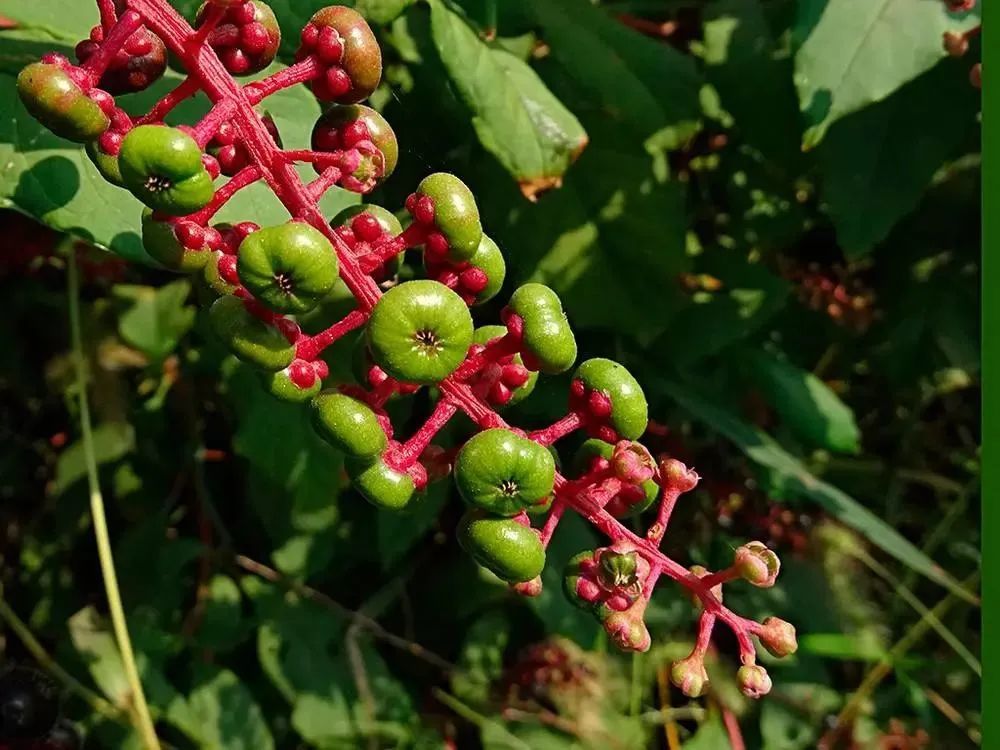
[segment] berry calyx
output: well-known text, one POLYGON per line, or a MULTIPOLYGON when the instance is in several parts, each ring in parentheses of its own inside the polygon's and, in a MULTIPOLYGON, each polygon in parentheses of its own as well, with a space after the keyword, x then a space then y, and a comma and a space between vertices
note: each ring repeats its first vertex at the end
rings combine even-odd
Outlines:
MULTIPOLYGON (((235 126, 229 122, 223 122, 216 133, 206 146, 206 152, 217 160, 221 173, 231 177, 250 164, 251 160, 245 144, 239 139, 235 126)), ((280 134, 272 117, 268 114, 263 114, 261 120, 273 139, 274 144, 280 148, 282 144, 280 134)))
MULTIPOLYGON (((527 398, 533 392, 538 380, 538 373, 530 371, 525 367, 520 354, 509 354, 495 358, 484 366, 470 384, 474 393, 495 407, 513 406, 527 398)), ((473 338, 473 351, 506 336, 508 328, 498 325, 480 327, 475 330, 473 338)))
POLYGON ((761 542, 755 541, 746 544, 737 549, 734 558, 734 568, 743 579, 755 586, 764 588, 773 586, 780 570, 780 561, 777 555, 761 542))
POLYGON ((296 55, 299 60, 312 56, 328 66, 323 74, 312 81, 312 90, 320 100, 348 104, 358 103, 371 95, 381 80, 382 68, 381 50, 369 26, 362 16, 353 9, 343 6, 329 6, 316 12, 303 30, 300 47, 296 55))
MULTIPOLYGON (((259 0, 247 0, 241 3, 228 6, 219 22, 208 36, 207 42, 215 51, 227 71, 236 76, 248 75, 261 71, 273 62, 281 43, 280 27, 270 6, 259 0)), ((209 10, 209 2, 200 9, 194 26, 201 26, 209 10)))
MULTIPOLYGON (((162 40, 155 34, 144 27, 139 27, 126 41, 122 47, 115 55, 100 78, 99 87, 114 95, 143 91, 159 79, 167 68, 167 50, 162 40)), ((81 42, 76 46, 75 52, 80 63, 84 65, 100 48, 100 43, 104 41, 104 29, 99 25, 92 28, 88 39, 81 42)))

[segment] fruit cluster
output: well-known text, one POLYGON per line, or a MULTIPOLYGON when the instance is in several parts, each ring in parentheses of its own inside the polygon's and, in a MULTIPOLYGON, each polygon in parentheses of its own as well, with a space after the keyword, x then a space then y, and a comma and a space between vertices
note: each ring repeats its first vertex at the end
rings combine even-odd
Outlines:
POLYGON ((451 473, 468 510, 457 531, 460 544, 477 562, 527 596, 539 594, 547 545, 567 509, 580 514, 611 540, 611 545, 580 554, 565 573, 565 587, 572 600, 595 615, 621 649, 645 650, 651 641, 642 616, 657 581, 666 576, 692 593, 702 611, 696 647, 674 670, 675 683, 692 696, 706 688, 703 662, 716 621, 731 628, 740 646, 740 681, 747 695, 763 695, 771 683, 756 661, 755 636, 773 654, 795 651, 794 628, 773 618, 761 624, 738 616, 722 604, 721 584, 740 577, 759 587, 773 584, 779 566, 775 554, 757 542, 738 549, 731 567, 715 573, 685 568, 659 550, 674 504, 700 477, 677 460, 656 460, 636 441, 647 429, 647 404, 640 385, 622 365, 600 357, 580 363, 572 373, 567 415, 546 428, 529 433, 508 424, 498 412, 530 395, 539 376, 569 372, 577 360, 576 340, 556 292, 540 284, 528 283, 513 291, 497 325, 476 328, 469 310, 499 293, 506 271, 502 253, 482 229, 474 195, 458 177, 440 172, 424 178, 405 202, 406 227, 395 215, 375 205, 356 206, 327 221, 318 208, 318 198, 335 185, 364 195, 392 173, 399 155, 393 130, 377 111, 360 104, 380 84, 381 53, 372 31, 357 12, 339 5, 318 10, 304 27, 295 64, 244 86, 233 77, 261 70, 273 60, 281 35, 273 14, 261 0, 208 0, 192 27, 164 0, 98 0, 102 23, 78 49, 79 63, 51 54, 22 70, 17 88, 27 109, 54 132, 83 144, 100 173, 144 203, 143 238, 148 253, 166 268, 198 275, 215 294, 208 315, 211 327, 237 358, 258 369, 275 397, 309 404, 317 431, 346 456, 346 469, 358 493, 376 506, 400 512, 417 504, 427 483, 451 473), (270 94, 303 83, 330 106, 313 128, 311 149, 286 150, 272 122, 254 109, 270 94), (292 216, 284 225, 212 224, 213 217, 239 190, 262 180, 292 216), (112 94, 140 89, 161 74, 168 53, 188 72, 184 80, 142 117, 118 107, 112 94), (435 405, 424 425, 406 439, 396 435, 385 407, 389 400, 423 388, 431 387, 435 405), (357 382, 322 387, 330 372, 322 354, 340 338, 361 330, 356 359, 357 382), (329 299, 341 281, 353 297, 350 311, 311 335, 302 323, 329 299), (169 127, 162 120, 180 101, 200 91, 213 105, 194 126, 169 127), (468 417, 478 431, 455 452, 432 444, 439 431, 459 412, 468 417), (588 437, 568 478, 558 470, 552 445, 578 429, 588 437), (426 278, 395 283, 403 253, 421 250, 426 278), (656 520, 642 537, 619 519, 634 516, 658 502, 656 520), (317 176, 307 185, 295 167, 309 164, 317 176), (545 515, 540 529, 531 518, 545 515))

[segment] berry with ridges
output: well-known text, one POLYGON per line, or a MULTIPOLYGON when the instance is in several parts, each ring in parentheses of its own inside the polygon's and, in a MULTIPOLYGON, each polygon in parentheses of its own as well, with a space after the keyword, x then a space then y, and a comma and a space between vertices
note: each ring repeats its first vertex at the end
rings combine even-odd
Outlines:
POLYGON ((380 182, 392 174, 398 162, 398 144, 394 131, 382 115, 370 107, 362 105, 332 106, 317 121, 313 129, 311 139, 313 149, 324 153, 363 147, 367 143, 374 146, 374 151, 364 147, 359 164, 351 175, 363 184, 380 182))
POLYGON ((443 380, 461 364, 472 341, 473 325, 468 309, 456 293, 439 283, 427 280, 408 281, 387 291, 379 300, 372 311, 367 330, 367 340, 374 361, 392 377, 405 382, 429 384, 443 380))
MULTIPOLYGON (((98 85, 105 91, 116 95, 143 91, 159 79, 167 68, 167 50, 161 39, 143 26, 133 33, 114 57, 101 77, 98 85)), ((104 29, 100 26, 94 26, 88 39, 81 42, 76 47, 76 55, 81 64, 86 63, 100 48, 100 44, 104 39, 104 29)))
POLYGON ((599 427, 605 423, 613 429, 619 439, 634 440, 644 434, 648 421, 648 407, 643 391, 633 376, 622 365, 607 359, 595 358, 583 362, 574 373, 571 394, 571 408, 588 411, 596 427, 592 431, 598 437, 605 437, 599 427), (610 411, 605 413, 608 408, 601 399, 595 397, 595 393, 610 401, 610 411))
POLYGON ((429 235, 425 251, 433 255, 435 260, 447 259, 456 262, 470 260, 479 247, 483 233, 478 208, 471 190, 458 178, 448 173, 435 173, 425 178, 419 183, 415 192, 407 202, 416 221, 431 226, 438 231, 429 235))
MULTIPOLYGON (((274 60, 281 42, 281 31, 273 10, 265 3, 258 0, 248 0, 243 3, 228 8, 214 30, 209 34, 207 42, 215 51, 222 63, 231 74, 240 76, 253 74, 264 69, 274 60)), ((199 11, 194 26, 201 26, 208 11, 207 2, 199 11)))
POLYGON ((479 564, 492 572, 501 579, 509 583, 519 583, 532 580, 541 573, 545 562, 545 551, 536 531, 512 519, 490 516, 481 512, 469 510, 461 519, 457 533, 461 546, 479 564))
POLYGON ((405 509, 415 497, 416 489, 413 479, 408 473, 398 471, 390 467, 379 458, 371 462, 364 459, 348 458, 345 465, 354 486, 364 498, 374 505, 383 509, 396 511, 405 509))
POLYGON ((212 253, 205 241, 203 229, 196 225, 185 226, 157 218, 152 210, 145 208, 142 215, 142 235, 144 248, 151 257, 165 267, 176 271, 188 273, 200 270, 213 258, 212 253), (185 233, 182 229, 194 229, 185 233), (185 241, 180 240, 179 234, 185 241))
POLYGON ((376 415, 369 406, 350 396, 336 391, 323 391, 311 401, 312 420, 317 432, 334 447, 351 457, 361 460, 372 460, 383 452, 387 446, 387 439, 376 415))
POLYGON ((209 310, 209 320, 214 332, 229 348, 238 359, 266 370, 275 371, 281 370, 290 365, 294 358, 294 348, 276 327, 268 324, 250 312, 243 301, 235 297, 225 296, 215 301, 209 310))
POLYGON ((381 50, 370 28, 362 16, 353 9, 343 6, 329 6, 315 13, 303 31, 301 45, 296 57, 301 59, 309 55, 315 55, 323 62, 330 66, 325 75, 314 80, 312 84, 313 91, 319 99, 344 104, 358 103, 371 95, 380 82, 382 71, 381 50))
POLYGON ((537 443, 522 437, 509 430, 497 428, 483 431, 469 439, 458 453, 454 468, 455 481, 461 495, 470 504, 497 515, 513 516, 522 511, 537 512, 547 509, 554 484, 555 464, 551 454, 537 443))
POLYGON ((530 369, 549 374, 558 374, 570 368, 576 360, 577 352, 576 341, 558 297, 549 287, 536 283, 528 283, 518 288, 512 295, 507 307, 508 312, 519 316, 523 322, 523 343, 522 354, 525 363, 530 369))
POLYGON ((18 94, 26 109, 38 120, 54 133, 69 140, 84 143, 97 139, 110 126, 110 119, 98 104, 91 100, 69 73, 55 64, 41 63, 31 63, 19 73, 16 86, 18 94))
POLYGON ((281 313, 303 313, 315 307, 332 289, 338 277, 338 261, 332 245, 322 233, 305 223, 293 221, 276 227, 264 228, 247 236, 239 246, 238 257, 238 271, 240 280, 254 296, 273 311, 281 313))
POLYGON ((123 183, 141 201, 151 208, 169 215, 180 216, 190 214, 207 205, 214 195, 212 180, 203 163, 201 150, 193 138, 179 129, 155 125, 141 125, 130 131, 122 142, 119 160, 123 183))

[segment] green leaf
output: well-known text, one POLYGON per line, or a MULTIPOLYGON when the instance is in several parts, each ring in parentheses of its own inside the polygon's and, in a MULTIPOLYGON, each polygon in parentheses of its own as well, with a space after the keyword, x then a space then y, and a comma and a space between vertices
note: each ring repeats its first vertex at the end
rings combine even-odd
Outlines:
POLYGON ((174 350, 181 339, 193 326, 196 315, 196 308, 185 304, 191 289, 190 283, 186 280, 178 280, 157 289, 143 286, 117 285, 113 293, 120 298, 131 300, 131 306, 119 316, 119 332, 124 340, 144 353, 155 361, 162 360, 174 350))
POLYGON ((232 671, 204 664, 198 667, 195 686, 189 697, 190 706, 200 725, 204 739, 204 746, 221 750, 273 750, 274 742, 261 710, 250 691, 232 671))
MULTIPOLYGON (((587 0, 518 0, 515 6, 541 28, 540 36, 551 48, 551 56, 587 95, 574 102, 574 110, 586 123, 585 110, 597 120, 607 120, 617 134, 616 141, 627 140, 632 133, 641 143, 665 130, 688 126, 700 118, 699 92, 701 81, 692 58, 616 22, 608 10, 587 0)), ((598 141, 592 132, 592 145, 598 141)))
POLYGON ((473 113, 472 121, 480 141, 518 182, 526 196, 531 197, 540 190, 559 185, 561 177, 587 144, 587 135, 577 119, 549 90, 530 66, 506 50, 488 45, 482 41, 463 18, 451 10, 440 0, 435 0, 431 5, 431 27, 433 39, 446 69, 462 98, 473 113))
POLYGON ((0 0, 0 14, 24 26, 31 27, 31 31, 39 34, 46 33, 71 45, 75 45, 79 41, 88 37, 91 29, 100 22, 98 10, 96 2, 53 3, 49 2, 22 2, 18 0, 0 0))
POLYGON ((792 165, 800 159, 801 128, 791 60, 776 55, 776 46, 760 0, 717 0, 706 7, 704 22, 704 56, 707 80, 716 88, 725 111, 735 120, 735 129, 744 141, 768 157, 784 165, 792 165))
POLYGON ((730 745, 729 738, 718 713, 713 711, 699 726, 694 736, 682 745, 683 750, 719 750, 730 745))
POLYGON ((254 508, 275 544, 273 558, 277 567, 288 575, 304 577, 326 566, 333 553, 333 532, 339 517, 337 501, 339 491, 346 483, 343 473, 343 457, 316 434, 304 407, 280 401, 264 390, 254 370, 240 365, 229 381, 231 395, 240 419, 234 436, 234 449, 247 463, 247 490, 254 508))
POLYGON ((949 13, 946 3, 938 0, 801 0, 799 23, 794 35, 804 40, 795 57, 796 81, 801 109, 809 127, 802 142, 808 149, 817 145, 832 124, 842 117, 886 98, 902 86, 930 69, 947 55, 941 40, 945 31, 965 31, 981 22, 979 9, 960 15, 949 13))
POLYGON ((817 684, 801 684, 781 682, 776 685, 770 700, 761 703, 760 727, 764 750, 806 750, 814 747, 823 726, 824 718, 838 709, 842 701, 838 692, 826 686, 817 684))
POLYGON ((653 159, 640 148, 615 141, 611 134, 597 125, 595 140, 567 175, 563 187, 546 195, 537 205, 525 205, 517 196, 498 194, 505 187, 487 175, 477 183, 478 194, 493 211, 486 219, 509 260, 509 274, 514 285, 534 281, 549 285, 560 295, 573 327, 622 331, 646 343, 670 328, 672 315, 686 303, 677 283, 678 275, 686 270, 684 192, 677 183, 664 183, 655 177, 653 159))
POLYGON ((216 574, 208 583, 203 615, 196 637, 200 647, 218 652, 225 652, 237 647, 245 634, 241 609, 241 595, 239 587, 231 577, 216 574))
POLYGON ((776 410, 785 424, 801 438, 813 446, 837 452, 855 454, 860 451, 860 433, 852 411, 829 387, 813 374, 765 352, 747 350, 741 355, 750 366, 750 373, 766 399, 776 410))
POLYGON ((389 570, 432 528, 451 492, 450 482, 438 482, 429 485, 424 495, 412 510, 402 513, 379 512, 376 516, 377 527, 378 558, 384 570, 389 570))
POLYGON ((459 669, 451 676, 451 689, 459 699, 477 705, 485 705, 489 699, 491 685, 502 676, 505 650, 510 639, 510 623, 503 610, 493 609, 476 620, 465 632, 465 638, 458 660, 459 669))
POLYGON ((729 439, 756 463, 769 469, 784 480, 787 490, 798 496, 813 500, 835 517, 860 533, 874 545, 914 570, 948 589, 966 601, 975 601, 973 597, 949 574, 893 528, 846 493, 814 476, 793 456, 787 452, 767 434, 753 427, 725 408, 714 403, 692 387, 657 376, 649 377, 650 387, 660 389, 694 417, 708 425, 729 439))
POLYGON ((898 220, 915 208, 935 173, 966 139, 972 129, 979 129, 975 117, 979 104, 979 92, 967 83, 967 61, 947 60, 882 101, 838 122, 829 132, 817 152, 821 172, 825 207, 835 225, 839 242, 849 257, 862 256, 885 238, 898 220))
MULTIPOLYGON (((132 425, 126 422, 106 422, 95 427, 92 433, 97 464, 100 465, 117 461, 132 451, 135 446, 135 434, 132 425)), ((65 449, 59 456, 56 471, 55 493, 65 492, 71 485, 85 477, 87 472, 82 440, 78 440, 65 449)))

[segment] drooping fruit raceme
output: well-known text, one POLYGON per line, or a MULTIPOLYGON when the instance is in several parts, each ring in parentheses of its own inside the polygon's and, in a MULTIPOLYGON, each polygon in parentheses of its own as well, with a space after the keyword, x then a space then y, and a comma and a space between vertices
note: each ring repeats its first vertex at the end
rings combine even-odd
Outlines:
POLYGON ((781 566, 774 552, 752 540, 737 549, 730 567, 715 572, 676 563, 659 549, 676 504, 699 483, 699 475, 672 456, 653 456, 637 441, 648 428, 649 406, 640 385, 623 364, 597 357, 579 363, 576 337, 556 289, 531 281, 509 291, 502 243, 485 233, 473 190, 457 175, 439 171, 420 179, 398 212, 363 201, 327 218, 319 203, 334 186, 364 196, 393 174, 401 157, 395 133, 380 112, 362 103, 380 84, 383 58, 374 34, 358 10, 334 5, 316 10, 302 29, 294 64, 263 75, 280 50, 281 32, 275 14, 263 0, 207 0, 190 28, 165 0, 102 1, 100 22, 77 47, 79 66, 54 52, 21 70, 16 87, 25 109, 58 136, 83 144, 98 174, 136 197, 133 207, 149 259, 163 268, 192 275, 207 303, 208 327, 235 358, 256 371, 268 393, 308 412, 315 432, 343 455, 347 477, 360 497, 386 511, 405 513, 419 506, 428 484, 450 475, 467 510, 456 528, 457 541, 473 561, 524 596, 539 596, 548 546, 566 513, 578 513, 608 541, 575 555, 562 573, 565 595, 601 624, 613 645, 638 652, 651 646, 644 613, 659 579, 670 578, 690 595, 700 616, 695 648, 670 671, 672 682, 691 697, 709 689, 704 660, 716 624, 733 630, 739 651, 738 685, 754 698, 771 689, 770 676, 756 662, 755 638, 775 658, 795 653, 795 628, 776 616, 759 623, 737 616, 722 603, 723 586, 739 580, 758 587, 772 586, 781 566), (324 104, 308 143, 284 144, 275 123, 282 122, 275 93, 300 84, 309 87, 324 104), (528 431, 506 421, 546 378, 562 376, 569 383, 568 412, 547 426, 528 431), (143 89, 162 74, 168 56, 187 76, 147 112, 127 112, 113 95, 143 89), (216 217, 241 190, 256 185, 268 188, 289 214, 284 221, 249 215, 216 217), (424 389, 425 420, 406 434, 398 434, 389 407, 424 389), (174 126, 177 104, 198 94, 210 104, 203 118, 174 126), (498 323, 476 326, 469 309, 505 298, 498 323), (560 442, 577 431, 585 438, 565 472, 559 457, 560 442), (349 357, 354 377, 336 383, 330 375, 337 356, 349 357), (443 444, 442 430, 458 416, 458 444, 443 444), (235 77, 260 73, 252 83, 237 83, 235 77))

